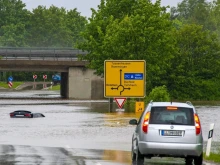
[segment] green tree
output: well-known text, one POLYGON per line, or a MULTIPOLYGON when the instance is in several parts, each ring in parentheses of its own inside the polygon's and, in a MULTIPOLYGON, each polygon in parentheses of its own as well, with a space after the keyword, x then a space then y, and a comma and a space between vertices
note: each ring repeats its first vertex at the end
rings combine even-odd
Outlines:
MULTIPOLYGON (((97 12, 93 10, 93 15, 83 35, 85 38, 85 42, 79 46, 90 53, 85 57, 90 63, 89 67, 95 69, 99 75, 102 75, 104 71, 104 60, 112 59, 113 60, 146 60, 147 64, 147 83, 148 91, 153 87, 162 85, 168 82, 163 81, 167 74, 167 69, 169 66, 172 55, 175 50, 174 45, 174 41, 171 34, 173 29, 172 23, 169 19, 169 14, 166 13, 166 9, 160 6, 160 1, 158 1, 154 4, 149 1, 141 0, 133 2, 129 10, 123 10, 123 7, 118 6, 112 14, 110 9, 112 2, 116 3, 116 0, 107 0, 102 2, 97 12), (117 13, 116 9, 121 9, 117 13), (109 15, 107 15, 107 11, 109 11, 109 15)), ((129 0, 124 0, 122 4, 129 4, 129 0)))
POLYGON ((68 11, 66 16, 65 17, 66 21, 66 25, 69 31, 70 29, 71 33, 71 34, 73 45, 71 46, 76 47, 77 43, 82 41, 83 39, 83 37, 79 34, 85 30, 87 22, 87 19, 85 17, 81 16, 79 12, 78 12, 76 8, 75 9, 68 11))
POLYGON ((186 24, 195 24, 202 25, 205 30, 216 31, 220 34, 219 28, 220 20, 220 0, 218 0, 210 2, 206 0, 184 0, 180 3, 179 3, 177 7, 172 7, 171 10, 171 19, 173 20, 177 19, 186 24))
POLYGON ((46 7, 42 6, 38 6, 37 8, 33 10, 31 17, 29 33, 30 33, 29 40, 30 46, 39 47, 70 47, 74 46, 76 41, 80 40, 79 34, 84 28, 86 24, 86 18, 81 16, 80 17, 80 13, 78 13, 76 9, 68 11, 67 12, 65 8, 60 8, 53 6, 47 9, 46 7))
POLYGON ((166 86, 164 85, 162 86, 161 86, 153 88, 149 95, 146 97, 145 102, 147 102, 147 103, 152 100, 157 102, 158 100, 158 102, 171 101, 170 99, 170 95, 168 91, 166 86))
POLYGON ((26 45, 24 38, 24 37, 26 34, 26 29, 29 16, 30 12, 26 9, 25 8, 25 4, 20 0, 1 0, 0 3, 0 46, 22 46, 26 45))
POLYGON ((180 3, 179 3, 177 7, 172 7, 171 10, 171 18, 173 19, 177 18, 181 20, 181 19, 185 21, 187 23, 191 23, 203 25, 207 25, 205 24, 209 22, 207 22, 210 17, 210 4, 205 0, 184 0, 180 3))
POLYGON ((17 24, 12 24, 6 25, 1 27, 3 34, 1 37, 2 42, 2 46, 17 47, 22 47, 27 46, 26 39, 26 38, 28 34, 26 30, 25 24, 19 23, 17 24))
POLYGON ((34 75, 36 74, 37 75, 37 79, 35 81, 39 82, 40 80, 40 82, 44 81, 43 76, 43 75, 47 75, 47 80, 44 80, 48 82, 49 80, 49 82, 52 81, 52 75, 56 73, 54 72, 31 72, 25 71, 27 72, 19 72, 7 73, 7 77, 10 76, 10 73, 13 77, 15 82, 16 81, 34 81, 33 76, 34 75))
POLYGON ((25 4, 20 0, 1 0, 0 3, 0 27, 11 24, 23 23, 27 21, 28 14, 29 12, 25 8, 25 4))
POLYGON ((29 40, 30 46, 35 47, 59 47, 72 46, 71 34, 70 30, 66 28, 65 21, 66 10, 63 8, 58 8, 54 6, 51 6, 48 10, 46 7, 42 6, 38 6, 35 10, 34 8, 31 16, 31 20, 29 32, 30 33, 29 40))
POLYGON ((85 50, 89 52, 89 56, 87 56, 83 58, 89 61, 90 61, 90 68, 96 69, 98 75, 103 74, 103 63, 101 62, 104 62, 102 56, 103 55, 102 50, 102 43, 104 39, 104 34, 105 36, 107 26, 111 24, 112 23, 112 19, 123 19, 125 15, 131 15, 133 12, 132 7, 138 2, 135 0, 101 0, 100 5, 98 5, 98 10, 92 9, 92 15, 90 19, 89 17, 89 22, 87 25, 85 30, 82 34, 84 41, 78 45, 78 48, 85 50))
POLYGON ((210 11, 211 9, 210 16, 210 22, 212 22, 210 30, 214 31, 218 34, 219 40, 220 38, 220 27, 219 29, 220 23, 220 0, 215 0, 217 1, 213 1, 211 4, 211 8, 210 11))
MULTIPOLYGON (((212 86, 206 82, 216 81, 216 86, 215 88, 217 92, 217 82, 216 80, 219 78, 220 62, 220 47, 219 42, 216 35, 212 33, 207 30, 204 31, 202 26, 193 24, 191 25, 184 25, 178 30, 173 34, 176 36, 176 40, 178 51, 174 58, 172 60, 172 65, 169 76, 169 83, 168 88, 171 93, 175 98, 180 99, 185 99, 189 98, 194 99, 200 99, 207 98, 207 93, 203 93, 204 90, 210 91, 212 90, 208 88, 212 86)), ((216 98, 218 95, 216 92, 216 98)), ((212 85, 213 88, 213 82, 212 85)))

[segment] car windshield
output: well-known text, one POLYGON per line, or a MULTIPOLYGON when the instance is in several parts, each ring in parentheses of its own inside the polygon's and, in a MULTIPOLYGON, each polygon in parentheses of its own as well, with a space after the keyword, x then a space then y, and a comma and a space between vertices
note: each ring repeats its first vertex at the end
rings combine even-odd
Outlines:
POLYGON ((178 107, 177 110, 167 110, 167 107, 152 107, 151 112, 150 119, 149 123, 152 124, 166 124, 183 125, 194 125, 193 109, 191 108, 178 107))

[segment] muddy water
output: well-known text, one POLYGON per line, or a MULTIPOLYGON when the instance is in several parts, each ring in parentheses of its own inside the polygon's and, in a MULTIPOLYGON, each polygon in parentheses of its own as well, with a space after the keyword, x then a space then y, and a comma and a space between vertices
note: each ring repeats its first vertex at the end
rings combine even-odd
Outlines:
MULTIPOLYGON (((55 101, 49 101, 50 105, 36 100, 29 100, 27 104, 24 100, 4 100, 0 101, 1 107, 1 114, 0 119, 1 123, 0 127, 1 133, 0 143, 4 144, 25 145, 60 147, 68 146, 71 148, 100 149, 130 150, 130 143, 131 135, 133 131, 133 127, 127 124, 131 114, 122 114, 98 113, 91 109, 91 103, 81 102, 83 103, 67 103, 55 101), (13 119, 9 118, 9 113, 15 110, 29 110, 29 111, 42 113, 46 116, 45 118, 23 119, 13 119)), ((106 103, 100 103, 104 108, 106 103)))
MULTIPOLYGON (((59 98, 59 94, 55 92, 46 93, 41 91, 42 92, 24 92, 15 93, 18 97, 15 99, 11 99, 14 97, 13 93, 1 93, 0 96, 5 95, 8 98, 0 99, 0 136, 0 145, 8 145, 13 146, 19 151, 36 154, 38 150, 47 152, 52 149, 49 147, 58 148, 63 148, 69 152, 79 153, 79 150, 83 150, 83 155, 85 156, 87 152, 96 151, 102 152, 101 157, 98 162, 101 160, 110 160, 114 164, 121 163, 130 164, 131 137, 134 130, 134 126, 128 125, 129 120, 133 118, 139 118, 140 114, 119 112, 110 113, 108 109, 108 104, 106 100, 98 101, 63 100, 59 98), (9 113, 16 110, 29 110, 29 111, 42 113, 47 117, 43 118, 23 119, 12 119, 9 117, 9 113), (34 148, 29 150, 26 148, 20 146, 30 146, 34 148), (29 99, 25 99, 26 96, 29 99)), ((208 136, 209 124, 215 123, 214 135, 213 140, 218 144, 214 146, 219 146, 218 143, 220 140, 219 113, 220 107, 216 106, 196 106, 201 121, 204 139, 206 141, 208 136)), ((159 164, 183 164, 183 160, 175 161, 171 159, 165 160, 156 159, 148 161, 148 165, 159 164)), ((92 160, 85 158, 87 162, 92 162, 92 160)), ((104 164, 107 162, 103 161, 99 164, 104 164)), ((44 158, 46 161, 48 158, 44 158)), ((59 149, 55 150, 58 152, 59 149)))
POLYGON ((206 141, 208 138, 208 133, 210 126, 211 123, 213 123, 215 124, 213 137, 213 141, 220 141, 220 119, 219 121, 220 115, 220 106, 196 106, 196 108, 198 112, 201 122, 202 126, 204 140, 206 141))

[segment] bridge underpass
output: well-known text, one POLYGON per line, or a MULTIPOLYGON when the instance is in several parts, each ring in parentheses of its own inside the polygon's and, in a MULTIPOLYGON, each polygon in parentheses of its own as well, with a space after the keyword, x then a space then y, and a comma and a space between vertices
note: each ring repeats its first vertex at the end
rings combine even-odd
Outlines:
MULTIPOLYGON (((57 49, 53 48, 49 49, 33 48, 0 48, 0 58, 1 56, 0 65, 0 71, 4 71, 21 72, 23 71, 28 72, 61 72, 61 88, 60 93, 62 97, 72 99, 104 99, 104 82, 103 78, 95 75, 93 70, 86 68, 86 65, 89 63, 86 61, 78 61, 78 55, 83 55, 83 51, 69 48, 70 49, 57 49)), ((86 54, 84 51, 84 55, 86 54)))

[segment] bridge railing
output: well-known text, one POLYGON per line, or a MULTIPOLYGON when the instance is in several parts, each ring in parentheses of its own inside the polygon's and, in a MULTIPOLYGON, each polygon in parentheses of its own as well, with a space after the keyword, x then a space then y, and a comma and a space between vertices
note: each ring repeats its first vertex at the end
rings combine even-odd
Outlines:
POLYGON ((68 48, 7 48, 0 47, 0 59, 3 60, 52 60, 56 61, 77 60, 79 55, 85 55, 88 53, 86 52, 78 49, 68 48))

